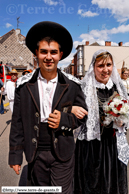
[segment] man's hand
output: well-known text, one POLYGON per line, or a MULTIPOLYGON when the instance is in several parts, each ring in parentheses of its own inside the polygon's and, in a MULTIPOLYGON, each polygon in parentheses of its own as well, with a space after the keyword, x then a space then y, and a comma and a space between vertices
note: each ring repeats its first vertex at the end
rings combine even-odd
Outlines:
POLYGON ((55 129, 59 127, 59 125, 61 117, 61 112, 57 110, 54 110, 54 112, 50 114, 49 115, 48 121, 49 127, 55 129))
POLYGON ((21 171, 21 165, 10 165, 10 168, 14 168, 13 169, 18 176, 19 174, 20 169, 21 171))
POLYGON ((72 106, 72 111, 71 111, 74 115, 75 113, 75 116, 79 119, 83 119, 85 115, 88 115, 88 113, 84 108, 77 106, 72 106))

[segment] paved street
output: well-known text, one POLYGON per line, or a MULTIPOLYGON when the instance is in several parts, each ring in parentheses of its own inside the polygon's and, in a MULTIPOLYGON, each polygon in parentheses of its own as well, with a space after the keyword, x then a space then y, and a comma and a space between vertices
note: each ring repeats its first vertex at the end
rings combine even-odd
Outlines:
MULTIPOLYGON (((9 141, 9 134, 10 128, 11 116, 11 112, 9 108, 9 106, 5 107, 5 108, 7 111, 7 113, 2 115, 0 113, 0 193, 2 193, 1 190, 1 186, 16 186, 21 185, 21 186, 25 185, 25 183, 26 171, 23 171, 22 176, 18 175, 16 175, 14 171, 8 165, 8 159, 9 141)), ((21 171, 22 173, 23 166, 25 166, 24 169, 26 168, 26 164, 25 160, 24 160, 21 171)), ((6 103, 8 102, 6 98, 6 103)))
MULTIPOLYGON (((9 135, 11 119, 11 112, 9 108, 9 106, 5 107, 5 108, 7 111, 7 113, 3 115, 0 115, 0 187, 3 186, 16 186, 20 185, 23 186, 25 185, 26 173, 26 163, 24 158, 24 160, 21 171, 22 173, 20 175, 16 175, 14 171, 8 166, 8 159, 9 141, 9 135)), ((128 186, 129 184, 129 164, 128 166, 128 186)), ((129 143, 129 131, 127 137, 129 143)), ((5 102, 7 105, 8 101, 7 98, 5 102)), ((1 190, 0 188, 0 192, 1 194, 1 190)))

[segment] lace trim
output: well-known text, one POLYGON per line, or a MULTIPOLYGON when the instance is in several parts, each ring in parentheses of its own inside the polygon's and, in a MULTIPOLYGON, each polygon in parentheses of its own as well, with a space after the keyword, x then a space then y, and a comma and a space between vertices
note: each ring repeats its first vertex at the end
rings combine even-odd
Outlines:
MULTIPOLYGON (((85 96, 85 100, 87 105, 88 111, 88 117, 86 122, 85 125, 82 126, 78 138, 80 140, 86 139, 88 141, 95 139, 101 140, 100 129, 100 125, 99 116, 100 118, 99 111, 99 106, 98 102, 97 93, 96 87, 104 89, 106 87, 109 89, 111 89, 114 83, 116 86, 118 93, 125 98, 128 99, 128 96, 125 88, 119 75, 114 62, 113 60, 113 70, 110 78, 107 84, 105 85, 101 83, 98 84, 98 83, 95 78, 94 70, 94 66, 95 60, 98 55, 103 52, 106 52, 107 50, 102 49, 94 53, 91 63, 87 72, 85 76, 81 82, 82 83, 81 85, 83 92, 85 96)), ((119 142, 121 141, 118 141, 117 145, 119 148, 119 142)), ((125 161, 121 159, 123 163, 125 161)), ((123 135, 125 134, 123 133, 122 133, 123 135)))
POLYGON ((29 73, 19 78, 16 83, 16 88, 17 88, 21 85, 22 85, 27 82, 31 79, 36 70, 32 70, 34 71, 31 73, 29 73))
POLYGON ((98 80, 95 80, 96 88, 105 89, 107 87, 109 91, 113 86, 113 83, 111 78, 110 77, 106 85, 97 81, 98 80))
MULTIPOLYGON (((22 85, 27 82, 31 79, 36 70, 33 70, 33 72, 25 75, 21 77, 17 80, 16 86, 17 88, 21 85, 22 85)), ((60 71, 70 80, 71 80, 80 85, 81 84, 81 80, 78 79, 70 74, 68 74, 63 71, 60 71)))
POLYGON ((70 74, 68 74, 63 71, 61 71, 68 79, 73 81, 80 85, 81 84, 81 80, 77 78, 70 74))
POLYGON ((124 133, 120 133, 116 132, 117 142, 118 157, 118 159, 124 163, 126 166, 128 164, 129 158, 129 147, 126 137, 124 133))

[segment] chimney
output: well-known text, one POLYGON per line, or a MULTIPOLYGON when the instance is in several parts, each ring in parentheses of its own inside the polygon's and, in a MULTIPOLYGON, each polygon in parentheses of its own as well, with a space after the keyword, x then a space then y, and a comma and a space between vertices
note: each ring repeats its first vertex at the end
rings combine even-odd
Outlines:
POLYGON ((105 41, 105 46, 111 46, 111 41, 105 41))
POLYGON ((85 45, 87 45, 85 46, 89 45, 89 41, 86 41, 85 45))
POLYGON ((123 46, 123 42, 119 42, 118 44, 119 46, 123 46))
POLYGON ((16 31, 16 35, 21 34, 21 30, 17 28, 16 31))
POLYGON ((72 59, 72 64, 74 64, 74 59, 72 59))

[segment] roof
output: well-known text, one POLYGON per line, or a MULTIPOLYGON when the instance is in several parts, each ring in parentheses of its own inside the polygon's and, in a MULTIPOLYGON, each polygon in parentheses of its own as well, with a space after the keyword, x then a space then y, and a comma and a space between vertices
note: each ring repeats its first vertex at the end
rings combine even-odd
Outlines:
POLYGON ((20 29, 16 29, 16 30, 13 29, 1 37, 0 38, 0 60, 5 64, 7 63, 12 65, 13 66, 17 66, 27 64, 33 64, 33 57, 31 51, 26 47, 25 42, 25 37, 21 34, 20 29))
POLYGON ((1 44, 11 35, 16 31, 13 29, 12 30, 0 37, 0 42, 1 44))
MULTIPOLYGON (((12 29, 12 30, 0 37, 0 42, 1 44, 11 36, 16 30, 12 29)), ((24 40, 25 38, 26 37, 21 34, 18 35, 20 41, 21 39, 24 40)))
POLYGON ((18 69, 26 69, 28 67, 23 65, 17 65, 19 66, 14 66, 11 68, 18 69))
POLYGON ((90 45, 91 46, 101 46, 96 42, 95 42, 90 45))

